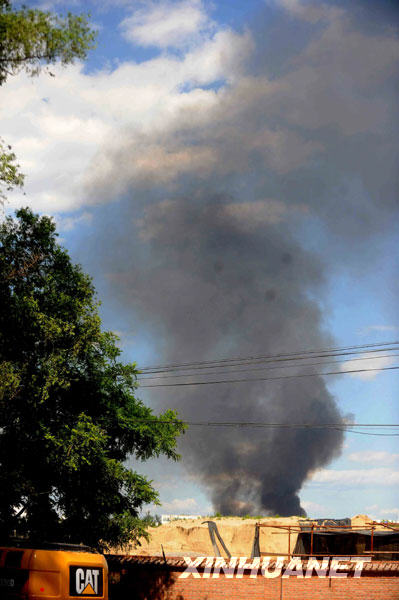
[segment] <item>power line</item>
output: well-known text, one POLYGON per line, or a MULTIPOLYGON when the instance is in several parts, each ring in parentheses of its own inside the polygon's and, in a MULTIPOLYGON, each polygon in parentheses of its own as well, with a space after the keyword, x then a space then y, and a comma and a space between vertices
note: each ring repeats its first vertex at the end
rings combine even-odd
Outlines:
MULTIPOLYGON (((272 359, 266 360, 256 359, 268 364, 276 362, 286 361, 309 360, 316 358, 324 358, 345 356, 349 355, 368 354, 364 358, 365 361, 374 358, 386 357, 388 355, 379 355, 375 356, 376 353, 387 351, 394 352, 398 350, 399 348, 392 347, 368 351, 368 350, 352 352, 346 352, 331 354, 323 354, 311 356, 301 356, 290 358, 281 358, 273 360, 272 359)), ((173 371, 178 371, 204 369, 223 369, 226 367, 245 366, 253 364, 259 364, 259 362, 252 362, 250 358, 239 363, 219 364, 215 361, 215 363, 210 365, 193 367, 169 368, 162 369, 146 372, 139 370, 144 376, 161 373, 167 373, 173 371)), ((302 366, 300 365, 283 365, 282 368, 295 366, 302 366)), ((344 359, 347 360, 360 360, 353 357, 353 359, 344 359)), ((270 368, 280 368, 282 367, 267 367, 270 368)), ((329 361, 325 361, 325 364, 329 364, 329 361)), ((305 366, 312 363, 304 363, 305 366)), ((344 362, 342 361, 331 361, 334 362, 344 362)))
POLYGON ((149 370, 139 369, 139 372, 144 375, 153 374, 176 371, 195 370, 209 369, 241 366, 245 366, 253 364, 266 363, 288 362, 295 361, 302 361, 318 358, 325 358, 345 356, 367 354, 367 358, 371 358, 381 352, 392 352, 397 351, 399 347, 384 348, 339 352, 323 353, 308 355, 294 355, 291 357, 285 355, 281 357, 257 358, 243 358, 242 360, 234 359, 225 359, 222 361, 209 361, 209 364, 203 365, 200 364, 191 366, 173 367, 167 367, 149 370))
MULTIPOLYGON (((205 361, 199 361, 161 365, 155 365, 142 367, 138 370, 142 373, 149 371, 153 372, 157 369, 167 370, 172 369, 177 369, 181 370, 184 367, 196 368, 202 365, 211 365, 227 363, 236 363, 239 361, 249 362, 248 361, 287 359, 293 360, 295 358, 298 360, 310 355, 315 355, 310 358, 314 358, 324 356, 328 353, 334 353, 331 355, 339 355, 345 351, 357 350, 360 352, 352 352, 358 354, 368 352, 367 348, 375 348, 369 351, 373 353, 387 350, 387 346, 395 346, 399 345, 399 341, 392 342, 386 342, 369 344, 335 347, 313 350, 306 350, 289 353, 272 354, 264 355, 218 359, 205 361)), ((389 350, 397 350, 397 348, 389 348, 389 350)))
POLYGON ((399 433, 386 433, 368 432, 345 429, 342 429, 342 431, 350 433, 354 433, 362 435, 375 436, 394 437, 399 437, 399 433))
POLYGON ((322 354, 326 352, 338 352, 346 350, 354 350, 358 349, 382 347, 398 345, 399 341, 395 341, 391 342, 387 342, 357 345, 338 347, 332 347, 315 350, 305 350, 289 353, 272 354, 257 356, 240 357, 209 360, 210 361, 196 361, 189 363, 172 364, 164 365, 159 365, 143 367, 139 370, 143 371, 160 368, 171 368, 195 365, 208 364, 218 362, 219 363, 234 361, 248 360, 271 359, 281 357, 286 357, 309 354, 322 354))
POLYGON ((263 381, 279 380, 295 378, 312 377, 320 377, 330 375, 340 375, 365 372, 382 371, 395 370, 399 369, 399 365, 397 366, 362 369, 355 369, 343 371, 331 371, 319 373, 310 373, 290 375, 286 375, 274 377, 256 378, 231 379, 204 381, 172 383, 140 385, 140 388, 169 387, 191 386, 196 385, 209 385, 213 384, 236 383, 263 381))
POLYGON ((273 423, 257 421, 211 421, 207 420, 203 421, 187 421, 183 419, 168 419, 162 420, 155 417, 155 419, 136 419, 137 421, 147 423, 175 424, 183 422, 190 425, 207 426, 224 426, 228 427, 233 426, 243 426, 269 428, 299 428, 322 429, 341 427, 377 428, 390 428, 395 429, 399 428, 399 423, 344 423, 340 422, 336 423, 273 423))
POLYGON ((399 424, 379 424, 375 423, 361 424, 354 423, 346 425, 342 423, 314 424, 315 423, 273 423, 236 421, 238 422, 202 421, 168 420, 138 419, 138 421, 148 423, 169 425, 182 423, 189 426, 208 427, 250 428, 273 429, 295 429, 318 430, 337 430, 345 432, 366 435, 383 436, 392 437, 399 436, 399 433, 385 433, 377 432, 357 431, 352 428, 388 428, 395 429, 399 428, 399 424))
MULTIPOLYGON (((229 373, 239 373, 257 371, 265 371, 279 369, 289 369, 314 366, 319 365, 327 365, 358 361, 371 360, 378 360, 384 358, 398 357, 399 354, 385 354, 385 355, 358 357, 360 358, 353 358, 334 361, 321 361, 299 365, 295 364, 285 365, 270 366, 256 367, 248 369, 223 369, 223 370, 210 373, 209 372, 196 374, 196 376, 201 376, 222 374, 229 373)), ((166 379, 173 378, 190 377, 190 373, 162 375, 151 376, 153 375, 147 372, 144 377, 138 377, 138 381, 145 381, 157 379, 166 379)), ((219 368, 215 366, 207 368, 219 368)))

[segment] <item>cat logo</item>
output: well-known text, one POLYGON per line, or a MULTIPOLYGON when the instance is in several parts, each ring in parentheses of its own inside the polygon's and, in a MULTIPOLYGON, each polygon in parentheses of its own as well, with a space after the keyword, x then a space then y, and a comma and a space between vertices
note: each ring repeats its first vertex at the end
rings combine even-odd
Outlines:
POLYGON ((89 567, 84 567, 70 566, 70 596, 91 597, 95 597, 102 596, 103 592, 103 569, 100 567, 93 568, 89 567))

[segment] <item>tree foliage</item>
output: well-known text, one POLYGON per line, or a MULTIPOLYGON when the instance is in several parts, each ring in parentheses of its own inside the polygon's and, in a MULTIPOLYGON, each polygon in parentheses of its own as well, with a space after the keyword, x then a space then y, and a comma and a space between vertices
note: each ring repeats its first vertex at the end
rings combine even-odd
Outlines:
MULTIPOLYGON (((85 59, 88 52, 94 45, 96 35, 89 25, 87 16, 81 15, 74 15, 69 13, 64 17, 59 16, 52 12, 29 8, 23 6, 16 11, 9 0, 0 0, 0 85, 4 84, 8 77, 23 71, 32 76, 38 75, 44 67, 51 74, 48 66, 59 62, 63 65, 71 64, 77 59, 85 59)), ((0 183, 4 184, 0 192, 0 199, 5 200, 5 191, 22 185, 23 177, 16 162, 14 153, 0 139, 0 183)))
POLYGON ((24 70, 31 75, 37 75, 44 66, 59 62, 64 65, 73 63, 75 59, 85 59, 89 49, 94 48, 95 33, 89 26, 86 16, 69 13, 63 18, 51 12, 24 7, 14 11, 9 0, 0 0, 0 85, 4 83, 9 75, 14 75, 24 70))
POLYGON ((15 187, 23 187, 24 175, 19 170, 19 164, 16 163, 16 156, 10 145, 6 145, 0 137, 0 182, 3 182, 3 187, 6 189, 0 189, 0 203, 4 203, 6 199, 6 191, 10 191, 15 187))
POLYGON ((157 494, 148 480, 125 466, 126 457, 133 456, 136 461, 162 455, 176 460, 176 437, 185 429, 172 410, 158 417, 135 396, 137 371, 135 365, 121 363, 115 335, 101 330, 97 299, 91 280, 58 243, 54 224, 50 218, 37 216, 28 209, 18 210, 16 219, 8 217, 0 227, 0 533, 6 537, 14 531, 41 539, 80 542, 103 548, 124 543, 145 534, 145 525, 138 516, 143 503, 157 502, 157 494))

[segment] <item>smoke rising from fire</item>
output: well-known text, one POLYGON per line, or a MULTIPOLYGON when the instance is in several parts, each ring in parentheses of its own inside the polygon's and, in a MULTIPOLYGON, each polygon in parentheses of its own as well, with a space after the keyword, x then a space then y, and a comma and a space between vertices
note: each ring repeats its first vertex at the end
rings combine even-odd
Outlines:
MULTIPOLYGON (((320 301, 331 265, 342 257, 343 247, 350 256, 362 249, 365 258, 370 258, 364 243, 365 237, 386 231, 396 206, 397 106, 392 70, 399 57, 399 43, 388 28, 368 29, 356 23, 345 9, 332 5, 291 3, 300 36, 281 65, 272 56, 282 43, 273 30, 265 41, 256 28, 251 32, 252 58, 237 62, 235 73, 203 106, 200 96, 164 126, 152 131, 124 131, 99 154, 90 183, 92 198, 119 197, 119 206, 110 223, 98 224, 97 262, 106 271, 113 300, 138 327, 149 331, 163 361, 208 360, 222 357, 267 354, 332 345, 332 340, 324 328, 320 301), (312 241, 313 235, 321 241, 317 249, 312 241)), ((302 514, 298 493, 311 472, 329 463, 340 451, 344 434, 333 430, 257 430, 191 429, 179 442, 184 463, 209 491, 215 509, 225 514, 265 513, 302 514)), ((307 379, 210 386, 155 390, 150 396, 153 406, 176 408, 182 418, 190 420, 258 421, 286 423, 338 423, 344 418, 321 376, 307 379)), ((283 34, 289 22, 283 14, 275 26, 283 34)))

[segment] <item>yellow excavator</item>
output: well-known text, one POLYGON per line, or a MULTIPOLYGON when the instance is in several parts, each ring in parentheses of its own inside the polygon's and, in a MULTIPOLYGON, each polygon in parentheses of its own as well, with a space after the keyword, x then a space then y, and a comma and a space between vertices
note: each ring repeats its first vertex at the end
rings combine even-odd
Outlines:
POLYGON ((108 567, 104 556, 88 547, 70 544, 39 544, 19 543, 12 546, 0 547, 0 600, 69 600, 81 598, 94 598, 100 600, 108 600, 108 567))

